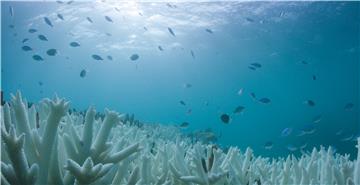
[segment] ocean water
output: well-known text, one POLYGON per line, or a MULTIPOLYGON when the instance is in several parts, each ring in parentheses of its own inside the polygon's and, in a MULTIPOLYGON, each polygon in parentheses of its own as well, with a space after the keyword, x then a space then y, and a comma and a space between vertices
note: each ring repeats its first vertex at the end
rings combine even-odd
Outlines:
POLYGON ((146 124, 158 123, 166 125, 178 125, 187 121, 190 126, 182 129, 185 134, 196 136, 199 131, 211 131, 216 137, 216 142, 220 147, 237 146, 243 150, 250 146, 257 155, 276 157, 301 154, 300 146, 304 153, 314 147, 333 146, 340 153, 349 153, 355 157, 355 139, 360 134, 359 101, 360 2, 176 2, 126 2, 108 1, 60 3, 56 2, 15 2, 1 1, 1 87, 5 101, 10 101, 10 94, 20 90, 29 102, 37 102, 46 97, 57 95, 71 101, 71 107, 81 111, 93 104, 100 113, 106 108, 133 115, 146 124), (234 115, 233 110, 239 106, 245 107, 242 113, 234 115), (228 124, 220 119, 223 114, 231 116, 228 124), (302 128, 310 128, 310 133, 300 136, 302 128), (55 57, 47 54, 48 49, 56 49, 55 57), (266 142, 274 143, 271 149, 263 148, 266 142), (286 136, 282 132, 287 128, 293 131, 286 136), (43 60, 34 60, 33 55, 40 55, 43 60), (99 55, 104 60, 95 60, 92 55, 99 55), (269 98, 269 103, 260 102, 261 98, 269 98), (81 46, 71 47, 70 42, 76 42, 81 46), (288 146, 295 146, 297 151, 289 151, 288 146), (140 56, 137 60, 130 59, 133 54, 140 56), (46 36, 46 41, 39 39, 38 35, 46 36), (80 76, 82 70, 86 70, 86 75, 80 76), (320 121, 313 123, 316 116, 320 121), (28 29, 36 29, 31 34, 28 29), (308 100, 315 104, 310 106, 308 100), (23 46, 31 47, 24 50, 23 46))

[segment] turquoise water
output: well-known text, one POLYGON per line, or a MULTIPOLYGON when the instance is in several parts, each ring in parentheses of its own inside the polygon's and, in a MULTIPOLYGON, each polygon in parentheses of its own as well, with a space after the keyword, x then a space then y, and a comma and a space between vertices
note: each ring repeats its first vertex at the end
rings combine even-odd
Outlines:
MULTIPOLYGON (((359 84, 360 2, 210 2, 206 3, 116 2, 74 2, 69 4, 52 2, 1 2, 1 57, 1 87, 6 101, 10 99, 10 94, 20 90, 29 102, 37 102, 45 97, 53 97, 55 93, 70 100, 73 108, 84 110, 90 105, 95 105, 98 111, 103 111, 105 107, 125 113, 134 113, 136 118, 146 123, 156 123, 177 125, 188 121, 189 127, 183 130, 187 134, 210 128, 218 138, 217 143, 222 146, 236 145, 243 149, 249 146, 259 155, 270 156, 285 156, 292 152, 287 149, 288 144, 299 147, 306 144, 305 151, 320 146, 334 146, 338 152, 355 154, 354 140, 359 134, 359 84), (298 136, 299 130, 310 123, 317 131, 303 136, 298 136), (221 114, 229 114, 231 119, 228 125, 221 121, 221 114), (281 137, 281 131, 290 127, 293 131, 289 136, 281 137), (246 107, 241 114, 232 114, 237 105, 246 107), (51 57, 45 52, 49 49, 57 49, 57 54, 51 57), (263 147, 266 142, 272 142, 274 146, 269 151, 263 147), (272 100, 267 105, 258 101, 263 97, 272 100), (262 66, 254 70, 248 68, 253 63, 258 63, 262 66), (37 61, 31 57, 36 54, 42 57, 44 61, 37 61), (312 123, 316 115, 322 115, 319 123, 312 123), (46 35, 47 41, 39 40, 38 34, 46 35), (80 47, 70 47, 70 42, 78 42, 80 47), (133 62, 130 58, 134 53, 140 57, 133 62), (315 101, 315 106, 306 105, 307 100, 315 101), (32 51, 23 51, 22 46, 30 46, 32 51), (93 54, 99 55, 104 60, 94 60, 93 54), (45 16, 51 21, 52 27, 43 20, 45 16), (352 109, 345 109, 346 104, 353 104, 352 109), (36 33, 29 33, 28 29, 37 29, 36 33), (86 74, 82 79, 80 72, 86 70, 86 74), (251 98, 250 93, 255 93, 257 99, 251 98), (64 21, 56 15, 62 14, 64 21), (87 17, 91 17, 92 23, 88 21, 87 17), (114 59, 109 61, 108 54, 114 59), (243 88, 242 94, 237 93, 243 88), (184 101, 185 106, 178 102, 184 101), (170 27, 174 35, 169 32, 170 27)), ((298 149, 293 154, 301 154, 298 149)))

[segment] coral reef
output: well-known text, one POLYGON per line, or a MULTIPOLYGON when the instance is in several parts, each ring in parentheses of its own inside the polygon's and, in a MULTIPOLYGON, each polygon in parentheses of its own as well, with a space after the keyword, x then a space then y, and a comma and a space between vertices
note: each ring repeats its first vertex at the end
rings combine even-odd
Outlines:
POLYGON ((299 158, 292 156, 285 158, 271 159, 253 155, 253 151, 249 148, 243 153, 237 147, 231 147, 226 153, 214 145, 199 143, 192 144, 188 139, 182 137, 177 127, 142 124, 132 116, 119 114, 113 111, 105 110, 105 116, 97 116, 94 108, 90 107, 84 115, 74 111, 68 111, 70 103, 57 97, 52 100, 46 99, 29 107, 27 102, 18 91, 9 104, 5 102, 1 112, 1 183, 7 185, 58 184, 62 185, 75 184, 81 185, 88 184, 168 185, 172 184, 181 185, 216 185, 281 184, 337 184, 360 185, 360 138, 357 145, 358 151, 357 160, 350 160, 349 155, 343 155, 335 154, 331 148, 314 148, 312 152, 304 155, 299 158))

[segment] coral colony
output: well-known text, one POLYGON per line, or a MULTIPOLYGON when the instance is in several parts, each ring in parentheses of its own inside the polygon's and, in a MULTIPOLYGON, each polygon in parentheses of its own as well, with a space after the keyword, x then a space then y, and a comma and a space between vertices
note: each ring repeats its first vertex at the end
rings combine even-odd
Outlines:
POLYGON ((83 185, 87 184, 170 185, 192 185, 196 184, 207 185, 244 185, 277 184, 281 185, 298 184, 319 184, 356 185, 360 184, 360 139, 357 140, 358 155, 356 160, 350 160, 349 155, 340 155, 333 152, 332 148, 313 149, 311 153, 302 155, 299 159, 291 155, 286 158, 273 159, 255 156, 249 147, 243 154, 237 147, 232 147, 226 152, 215 146, 198 143, 194 144, 180 134, 176 127, 142 124, 132 117, 120 115, 113 111, 105 110, 105 117, 97 116, 95 109, 91 106, 85 114, 73 111, 68 111, 70 103, 57 97, 53 100, 45 99, 38 104, 29 106, 19 92, 12 99, 10 103, 6 103, 2 106, 1 123, 1 184, 8 185, 57 184, 61 185, 74 184, 83 185))

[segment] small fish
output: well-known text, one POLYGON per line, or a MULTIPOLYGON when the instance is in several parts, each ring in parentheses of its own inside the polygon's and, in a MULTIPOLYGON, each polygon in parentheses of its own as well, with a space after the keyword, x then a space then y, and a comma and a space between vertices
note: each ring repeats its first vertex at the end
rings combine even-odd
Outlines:
POLYGON ((348 141, 349 141, 353 139, 354 135, 355 134, 351 134, 349 135, 348 135, 342 138, 341 141, 345 141, 343 142, 348 141))
POLYGON ((305 65, 309 64, 307 61, 303 60, 300 62, 305 65))
POLYGON ((267 104, 271 103, 271 100, 268 98, 262 98, 258 100, 260 103, 267 104))
POLYGON ((113 35, 110 33, 105 33, 107 37, 108 35, 109 37, 113 35))
POLYGON ((82 78, 84 78, 86 76, 87 72, 84 68, 82 71, 81 69, 80 76, 82 78))
POLYGON ((233 113, 236 114, 238 114, 243 113, 243 112, 245 108, 244 106, 238 106, 234 109, 233 113))
POLYGON ((144 15, 140 12, 137 13, 141 16, 142 16, 144 15))
POLYGON ((160 46, 158 46, 158 49, 161 51, 163 51, 163 48, 160 46))
POLYGON ((59 4, 63 4, 65 2, 58 0, 56 2, 59 4))
POLYGON ((181 128, 186 128, 190 125, 189 124, 188 122, 184 122, 179 125, 181 128))
POLYGON ((29 33, 33 33, 37 32, 37 30, 32 28, 28 30, 29 33))
POLYGON ((89 17, 85 18, 91 23, 93 23, 92 19, 89 17))
POLYGON ((237 94, 240 96, 243 94, 243 88, 240 88, 237 94))
POLYGON ((230 121, 230 116, 227 114, 222 114, 220 117, 221 121, 226 124, 228 124, 230 121))
POLYGON ((24 43, 28 41, 30 39, 26 38, 22 40, 22 43, 24 43))
POLYGON ((143 26, 145 27, 143 27, 145 31, 148 31, 147 27, 143 26))
POLYGON ((182 86, 185 88, 191 88, 192 86, 192 84, 186 83, 182 86))
POLYGON ((9 6, 9 10, 10 16, 14 16, 14 11, 12 6, 9 6))
POLYGON ((186 103, 182 100, 178 102, 180 103, 180 104, 184 106, 186 106, 186 103))
POLYGON ((9 27, 10 28, 12 29, 16 27, 12 24, 10 24, 9 27))
POLYGON ((273 142, 269 141, 264 144, 264 148, 267 150, 269 150, 273 148, 273 142))
POLYGON ((305 143, 303 144, 299 147, 301 150, 304 150, 307 146, 309 144, 305 143))
POLYGON ((256 68, 261 68, 263 66, 259 63, 255 63, 257 62, 249 64, 253 66, 256 68))
POLYGON ((116 7, 114 9, 118 12, 120 12, 120 9, 116 7))
POLYGON ((112 22, 113 24, 113 20, 108 16, 105 16, 105 18, 108 22, 112 22))
POLYGON ((304 103, 311 107, 314 107, 315 106, 315 102, 312 100, 306 100, 304 103))
POLYGON ((53 56, 57 55, 58 51, 55 49, 48 49, 50 50, 46 50, 48 51, 46 52, 49 56, 53 56))
POLYGON ((109 55, 107 57, 108 60, 113 60, 113 57, 109 55))
POLYGON ((134 54, 130 56, 130 60, 134 61, 139 59, 139 55, 138 54, 134 54))
POLYGON ((62 14, 58 13, 57 16, 59 19, 64 20, 64 18, 62 14))
POLYGON ((256 68, 252 66, 248 66, 248 68, 255 71, 256 69, 256 68))
POLYGON ((92 57, 94 60, 102 60, 104 59, 100 56, 96 54, 93 54, 92 57))
POLYGON ((41 35, 38 35, 38 38, 43 41, 48 41, 47 37, 43 35, 39 34, 41 35))
POLYGON ((348 111, 352 111, 355 105, 352 103, 348 103, 344 106, 344 110, 348 111))
POLYGON ((315 123, 319 123, 322 119, 322 115, 317 115, 313 117, 312 122, 315 123))
POLYGON ((295 152, 298 148, 293 145, 289 144, 287 147, 288 150, 292 152, 295 152))
POLYGON ((75 1, 71 0, 66 3, 69 5, 73 3, 75 1))
POLYGON ((44 84, 42 83, 44 82, 40 81, 38 82, 39 86, 42 86, 44 84))
POLYGON ((31 51, 33 49, 31 47, 27 46, 22 46, 22 50, 25 51, 31 51))
POLYGON ((188 109, 187 112, 188 115, 192 113, 192 109, 188 109))
POLYGON ((248 17, 244 18, 249 22, 254 22, 254 19, 248 17))
POLYGON ((33 55, 32 58, 37 61, 43 61, 44 59, 39 55, 33 55))
POLYGON ((317 80, 317 76, 315 75, 313 75, 312 78, 314 81, 317 80))
POLYGON ((211 34, 214 32, 212 30, 207 28, 206 30, 205 28, 205 31, 211 34))
POLYGON ((175 37, 176 37, 174 32, 173 32, 172 28, 168 27, 168 29, 169 33, 175 37))
POLYGON ((53 25, 49 18, 48 17, 44 17, 44 19, 45 23, 51 27, 53 27, 53 25))
POLYGON ((251 92, 250 95, 253 100, 256 100, 256 96, 254 92, 251 92))
POLYGON ((194 50, 190 50, 191 55, 193 59, 195 59, 195 55, 193 51, 194 50))
POLYGON ((283 10, 281 13, 280 11, 279 17, 281 17, 285 16, 285 12, 283 10))
POLYGON ((69 45, 72 47, 79 47, 81 45, 79 43, 74 41, 75 42, 71 42, 69 45))
POLYGON ((314 124, 307 124, 309 125, 305 125, 301 130, 301 135, 309 135, 315 133, 316 129, 314 124))
POLYGON ((291 128, 284 128, 281 133, 281 137, 286 137, 290 135, 292 133, 293 129, 291 128))

